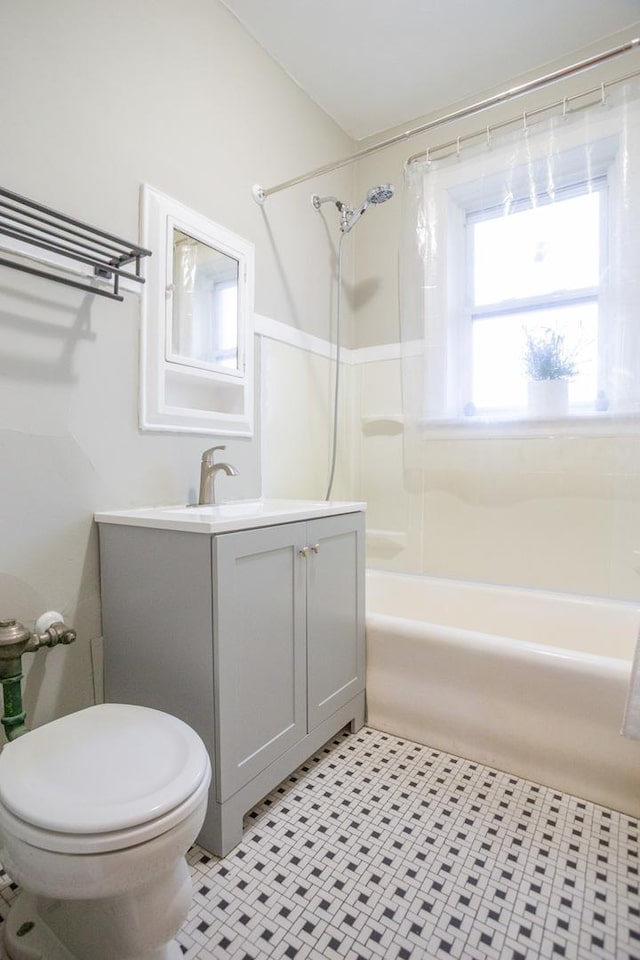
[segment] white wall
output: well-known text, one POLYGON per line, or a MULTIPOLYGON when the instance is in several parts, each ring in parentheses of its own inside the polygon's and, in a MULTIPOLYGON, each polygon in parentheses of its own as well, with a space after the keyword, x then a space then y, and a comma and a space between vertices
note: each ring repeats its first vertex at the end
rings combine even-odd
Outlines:
MULTIPOLYGON (((326 339, 331 335, 333 290, 331 278, 332 241, 309 201, 310 187, 287 192, 260 208, 251 197, 252 183, 268 185, 352 151, 352 143, 259 48, 217 0, 113 0, 107 6, 94 0, 0 1, 0 127, 2 134, 0 185, 133 241, 137 240, 139 184, 147 182, 256 244, 256 309, 261 314, 326 339)), ((78 641, 73 647, 42 652, 31 660, 25 693, 32 723, 91 703, 92 697, 90 642, 101 634, 97 533, 91 517, 95 510, 156 503, 186 502, 197 488, 200 454, 212 438, 140 433, 137 422, 139 298, 129 293, 120 305, 0 267, 0 617, 16 616, 30 625, 42 610, 58 607, 78 629, 78 641)), ((240 469, 239 478, 219 477, 219 496, 253 497, 261 492, 260 419, 254 440, 227 439, 226 458, 240 469)), ((352 170, 335 176, 331 188, 351 192, 352 170)), ((298 468, 304 478, 310 472, 304 459, 316 453, 298 448, 298 468)), ((296 451, 296 430, 286 437, 296 451)), ((326 404, 329 384, 320 384, 326 404)))

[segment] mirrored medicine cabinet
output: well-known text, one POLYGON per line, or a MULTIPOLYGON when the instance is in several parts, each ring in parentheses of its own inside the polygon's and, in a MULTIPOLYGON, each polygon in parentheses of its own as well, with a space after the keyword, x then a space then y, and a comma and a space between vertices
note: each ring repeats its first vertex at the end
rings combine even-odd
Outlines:
POLYGON ((145 184, 141 196, 142 234, 145 243, 157 254, 151 258, 143 298, 141 356, 141 429, 248 436, 253 433, 253 314, 254 248, 250 242, 145 184))

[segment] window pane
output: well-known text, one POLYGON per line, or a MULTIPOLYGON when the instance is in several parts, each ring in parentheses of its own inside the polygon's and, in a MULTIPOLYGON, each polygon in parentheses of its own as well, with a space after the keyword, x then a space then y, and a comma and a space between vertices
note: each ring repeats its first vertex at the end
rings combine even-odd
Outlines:
POLYGON ((506 216, 472 222, 474 259, 473 302, 478 305, 545 295, 555 291, 583 289, 598 286, 599 280, 600 189, 534 208, 518 211, 506 216))
POLYGON ((525 410, 527 402, 527 376, 524 369, 524 358, 527 331, 536 334, 549 328, 562 335, 567 352, 572 356, 578 369, 578 374, 569 381, 569 404, 587 403, 593 406, 597 390, 597 303, 587 303, 550 310, 542 310, 477 319, 473 323, 473 402, 478 412, 493 410, 525 410))
POLYGON ((238 291, 237 282, 227 282, 215 284, 214 295, 216 302, 215 312, 218 319, 216 327, 217 338, 216 361, 221 366, 236 368, 238 364, 237 360, 238 346, 238 327, 237 323, 238 311, 238 291))

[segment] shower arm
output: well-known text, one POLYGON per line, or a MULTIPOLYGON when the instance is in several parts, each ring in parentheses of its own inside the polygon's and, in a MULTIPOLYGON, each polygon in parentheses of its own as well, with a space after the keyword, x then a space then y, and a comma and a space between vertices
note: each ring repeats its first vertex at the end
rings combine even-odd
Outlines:
POLYGON ((319 211, 322 205, 326 203, 333 203, 340 213, 340 229, 343 234, 348 232, 360 216, 363 211, 361 210, 354 220, 354 209, 351 205, 344 202, 333 196, 320 197, 318 194, 312 194, 311 201, 314 208, 319 211))
POLYGON ((329 196, 321 197, 317 194, 312 194, 311 199, 312 204, 316 210, 320 210, 320 207, 327 202, 334 203, 339 210, 345 205, 336 196, 329 196))

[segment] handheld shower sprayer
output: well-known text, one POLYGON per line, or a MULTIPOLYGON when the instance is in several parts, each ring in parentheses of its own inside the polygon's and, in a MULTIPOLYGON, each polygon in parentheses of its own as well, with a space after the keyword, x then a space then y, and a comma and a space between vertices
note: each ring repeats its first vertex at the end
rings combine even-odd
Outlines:
POLYGON ((337 253, 337 279, 335 375, 329 480, 325 500, 330 500, 334 481, 337 455, 340 376, 340 356, 341 342, 340 337, 342 290, 342 253, 344 237, 358 221, 370 204, 378 205, 393 197, 395 188, 390 183, 371 187, 367 192, 365 199, 357 210, 334 196, 321 197, 317 194, 311 195, 311 202, 315 210, 319 211, 322 205, 327 202, 334 203, 340 214, 340 235, 337 253))
POLYGON ((382 184, 371 188, 367 191, 366 198, 357 209, 333 196, 321 197, 317 194, 312 194, 311 201, 315 209, 319 211, 322 205, 327 202, 333 202, 341 214, 340 223, 340 228, 343 233, 348 233, 358 221, 370 204, 378 205, 393 197, 394 193, 394 188, 392 184, 382 184))

